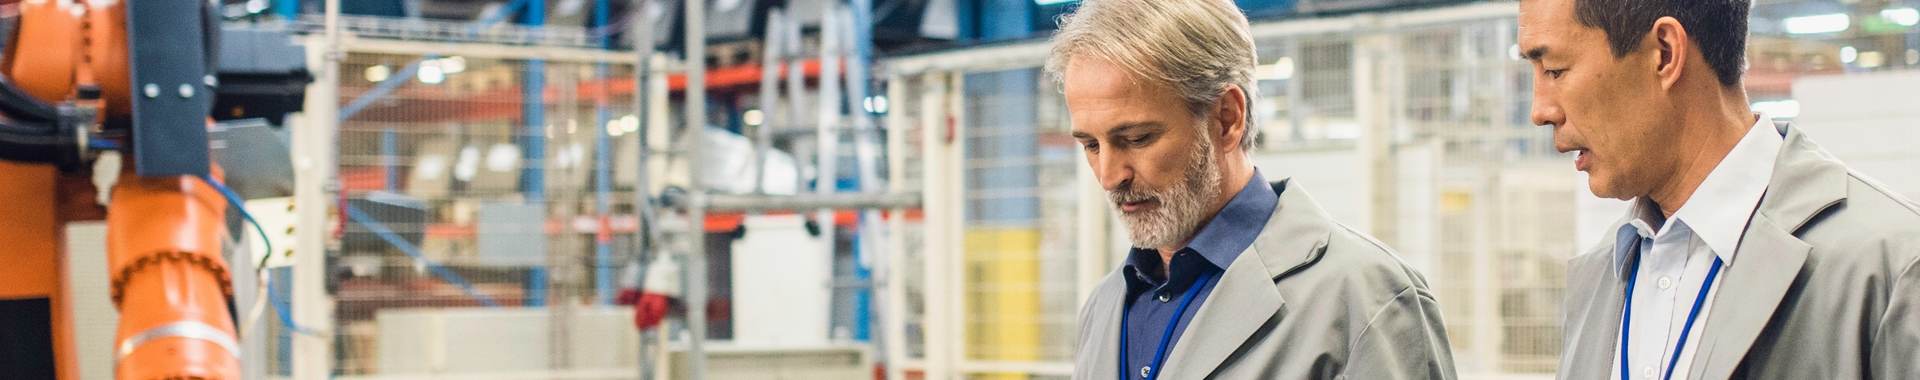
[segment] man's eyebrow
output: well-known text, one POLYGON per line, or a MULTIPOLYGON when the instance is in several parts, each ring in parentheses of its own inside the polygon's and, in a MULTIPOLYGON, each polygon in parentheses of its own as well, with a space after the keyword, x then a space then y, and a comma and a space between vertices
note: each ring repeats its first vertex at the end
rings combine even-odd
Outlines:
POLYGON ((1522 58, 1531 61, 1536 61, 1541 60, 1543 56, 1549 52, 1549 47, 1545 46, 1537 46, 1527 50, 1522 54, 1522 58))
POLYGON ((1092 135, 1082 131, 1075 130, 1070 133, 1071 137, 1078 139, 1090 139, 1094 138, 1092 135))
POLYGON ((1152 132, 1164 129, 1164 125, 1158 122, 1146 121, 1148 122, 1131 122, 1123 123, 1112 129, 1107 134, 1111 137, 1117 137, 1125 133, 1132 132, 1138 130, 1148 130, 1148 132, 1152 132))

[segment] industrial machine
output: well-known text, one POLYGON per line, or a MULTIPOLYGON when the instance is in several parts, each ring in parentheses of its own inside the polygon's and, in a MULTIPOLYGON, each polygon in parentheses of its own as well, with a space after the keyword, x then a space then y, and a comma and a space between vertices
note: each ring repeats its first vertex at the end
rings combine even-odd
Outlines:
POLYGON ((239 197, 220 182, 222 173, 209 148, 210 111, 220 88, 219 20, 206 0, 32 0, 0 4, 0 354, 0 379, 77 379, 71 300, 65 298, 71 275, 63 265, 62 231, 68 222, 105 220, 112 301, 121 313, 113 353, 115 376, 120 379, 234 379, 240 370, 231 272, 238 270, 225 260, 229 204, 239 204, 239 197), (108 151, 120 156, 121 165, 95 165, 95 159, 108 151))

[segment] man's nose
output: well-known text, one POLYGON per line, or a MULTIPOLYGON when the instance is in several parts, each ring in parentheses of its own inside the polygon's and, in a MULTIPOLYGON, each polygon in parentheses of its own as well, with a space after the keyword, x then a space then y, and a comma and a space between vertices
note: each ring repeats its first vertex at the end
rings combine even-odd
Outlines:
POLYGON ((1123 154, 1115 152, 1102 152, 1097 155, 1093 168, 1097 177, 1100 181, 1103 189, 1110 191, 1114 191, 1126 188, 1133 181, 1133 171, 1123 154))

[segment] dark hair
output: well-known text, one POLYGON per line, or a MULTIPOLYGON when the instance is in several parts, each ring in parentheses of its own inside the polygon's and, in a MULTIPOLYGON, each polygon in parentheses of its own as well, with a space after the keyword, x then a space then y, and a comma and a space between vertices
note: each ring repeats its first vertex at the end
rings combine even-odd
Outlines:
POLYGON ((1749 12, 1751 8, 1751 0, 1574 0, 1575 17, 1583 25, 1604 30, 1614 56, 1618 58, 1636 50, 1640 41, 1650 30, 1655 21, 1662 17, 1674 17, 1687 32, 1723 86, 1731 87, 1739 84, 1746 67, 1745 55, 1749 12))

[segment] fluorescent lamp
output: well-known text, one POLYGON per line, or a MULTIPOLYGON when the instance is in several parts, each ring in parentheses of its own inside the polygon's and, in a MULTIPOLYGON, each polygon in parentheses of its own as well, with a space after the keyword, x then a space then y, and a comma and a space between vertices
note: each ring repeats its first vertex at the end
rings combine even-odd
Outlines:
POLYGON ((1839 13, 1829 14, 1792 17, 1783 20, 1783 25, 1787 32, 1793 34, 1817 34, 1837 32, 1847 30, 1850 26, 1850 18, 1847 14, 1839 13))
POLYGON ((374 65, 367 67, 364 71, 364 76, 367 81, 376 83, 385 81, 390 77, 391 69, 384 65, 374 65))
POLYGON ((422 64, 417 71, 417 77, 420 82, 427 84, 439 84, 445 80, 445 74, 438 65, 422 64))
POLYGON ((1903 26, 1911 27, 1916 25, 1920 25, 1920 11, 1913 8, 1908 7, 1904 8, 1891 8, 1885 9, 1880 12, 1881 17, 1893 23, 1903 26))

